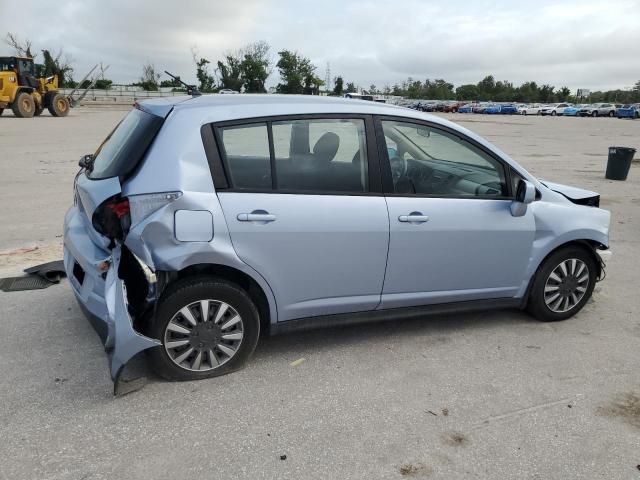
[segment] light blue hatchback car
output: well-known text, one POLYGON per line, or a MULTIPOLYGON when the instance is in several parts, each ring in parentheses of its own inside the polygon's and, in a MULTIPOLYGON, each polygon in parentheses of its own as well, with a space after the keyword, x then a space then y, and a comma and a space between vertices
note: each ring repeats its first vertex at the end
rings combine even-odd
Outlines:
POLYGON ((65 216, 64 259, 72 290, 101 337, 110 356, 111 376, 116 383, 126 363, 137 353, 147 350, 152 367, 164 378, 178 380, 210 377, 237 370, 251 356, 261 332, 278 333, 297 329, 493 308, 525 308, 541 321, 563 320, 581 311, 601 276, 608 251, 610 213, 599 208, 599 194, 535 179, 507 155, 472 132, 441 118, 395 106, 357 100, 275 95, 215 95, 148 100, 134 107, 92 156, 83 157, 75 183, 75 202, 65 216))

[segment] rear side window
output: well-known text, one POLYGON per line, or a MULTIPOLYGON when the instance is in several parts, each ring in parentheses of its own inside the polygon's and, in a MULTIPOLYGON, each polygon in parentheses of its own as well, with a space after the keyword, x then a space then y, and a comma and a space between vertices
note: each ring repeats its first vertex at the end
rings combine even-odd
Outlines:
POLYGON ((124 178, 134 170, 141 160, 162 126, 164 119, 135 108, 125 117, 107 137, 95 153, 93 167, 88 176, 92 179, 102 179, 116 177, 124 178))
POLYGON ((218 141, 232 188, 247 190, 277 190, 285 192, 331 193, 360 193, 368 191, 368 164, 366 150, 365 124, 363 119, 332 119, 302 119, 255 123, 217 128, 218 141))
POLYGON ((272 122, 273 132, 276 176, 278 190, 304 191, 324 193, 339 192, 366 192, 368 188, 368 177, 365 130, 364 121, 360 119, 315 119, 272 122))
POLYGON ((236 188, 245 189, 268 189, 272 188, 268 132, 266 123, 226 127, 219 129, 222 142, 222 150, 230 173, 232 185, 236 188))

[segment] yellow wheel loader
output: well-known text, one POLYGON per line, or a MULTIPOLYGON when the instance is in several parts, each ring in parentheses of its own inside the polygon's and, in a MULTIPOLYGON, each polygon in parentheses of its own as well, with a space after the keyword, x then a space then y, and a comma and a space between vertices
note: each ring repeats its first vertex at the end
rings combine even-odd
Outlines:
POLYGON ((29 118, 40 115, 46 107, 53 116, 62 117, 67 115, 71 106, 69 98, 58 91, 58 77, 54 75, 46 78, 37 78, 35 74, 35 66, 32 58, 24 57, 0 57, 0 116, 5 108, 11 108, 15 116, 21 118, 29 118))

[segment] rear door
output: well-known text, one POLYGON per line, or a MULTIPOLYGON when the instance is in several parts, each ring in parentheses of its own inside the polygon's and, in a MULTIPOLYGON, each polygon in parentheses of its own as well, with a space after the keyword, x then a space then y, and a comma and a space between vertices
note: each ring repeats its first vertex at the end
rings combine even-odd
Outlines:
POLYGON ((234 247, 239 257, 266 279, 276 298, 279 321, 312 316, 372 310, 380 303, 388 246, 389 222, 385 200, 382 194, 375 144, 367 130, 373 121, 365 116, 327 116, 285 117, 215 126, 215 133, 229 188, 217 190, 234 247))

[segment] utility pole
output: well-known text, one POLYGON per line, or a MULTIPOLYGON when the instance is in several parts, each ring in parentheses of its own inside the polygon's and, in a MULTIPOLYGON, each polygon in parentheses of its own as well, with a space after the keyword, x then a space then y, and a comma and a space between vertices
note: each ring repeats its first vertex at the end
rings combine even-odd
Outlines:
POLYGON ((325 80, 325 91, 328 93, 330 89, 331 75, 330 67, 330 63, 328 61, 326 65, 325 80))

